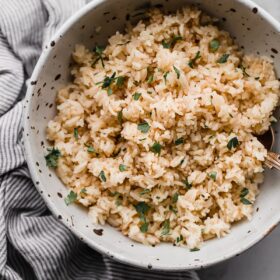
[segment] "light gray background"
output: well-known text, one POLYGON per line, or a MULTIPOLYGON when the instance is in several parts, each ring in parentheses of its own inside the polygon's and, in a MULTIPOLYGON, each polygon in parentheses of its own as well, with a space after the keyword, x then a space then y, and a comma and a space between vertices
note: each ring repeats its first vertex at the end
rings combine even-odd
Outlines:
MULTIPOLYGON (((280 226, 278 226, 271 234, 255 246, 239 256, 223 263, 198 272, 202 280, 280 280, 280 226)), ((253 0, 264 8, 280 21, 280 0, 253 0)), ((279 202, 280 204, 280 197, 279 202)))

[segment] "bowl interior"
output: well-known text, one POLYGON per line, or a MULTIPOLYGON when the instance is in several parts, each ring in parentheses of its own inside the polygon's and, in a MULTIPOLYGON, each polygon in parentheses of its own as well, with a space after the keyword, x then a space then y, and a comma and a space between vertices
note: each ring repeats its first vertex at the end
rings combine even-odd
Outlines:
MULTIPOLYGON (((158 269, 174 270, 196 268, 212 264, 238 254, 255 243, 267 234, 280 220, 280 188, 279 184, 280 174, 275 171, 266 171, 266 178, 256 203, 253 218, 250 222, 243 222, 233 226, 231 233, 226 237, 205 242, 201 250, 197 252, 189 252, 188 248, 175 247, 170 244, 162 244, 156 247, 146 246, 136 243, 125 237, 115 229, 109 226, 93 226, 87 216, 87 210, 76 205, 66 206, 60 194, 65 197, 68 191, 52 170, 46 167, 44 156, 49 143, 46 141, 45 128, 47 124, 55 115, 55 99, 57 91, 70 81, 69 66, 72 51, 76 43, 82 43, 92 49, 96 44, 105 45, 108 38, 118 30, 122 32, 128 20, 136 22, 143 17, 144 9, 152 5, 163 6, 166 11, 173 11, 187 4, 196 4, 202 9, 220 19, 220 26, 230 32, 245 52, 256 54, 262 54, 273 57, 278 73, 280 73, 280 57, 277 50, 280 40, 279 25, 260 8, 248 1, 216 0, 208 1, 168 0, 156 1, 122 0, 103 0, 91 3, 70 20, 44 49, 42 57, 38 63, 31 80, 26 101, 24 138, 28 163, 34 182, 52 211, 58 217, 82 239, 96 249, 123 262, 139 266, 158 269), (102 235, 99 231, 93 229, 103 229, 102 235)), ((277 136, 275 148, 279 152, 280 141, 277 136)), ((275 130, 279 129, 278 123, 275 130)))

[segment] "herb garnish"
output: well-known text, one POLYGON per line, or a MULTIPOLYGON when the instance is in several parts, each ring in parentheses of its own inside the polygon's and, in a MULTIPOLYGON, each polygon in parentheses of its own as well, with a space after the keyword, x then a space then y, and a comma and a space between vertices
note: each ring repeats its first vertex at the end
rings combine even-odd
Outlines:
POLYGON ((193 252, 201 250, 200 249, 196 247, 191 249, 190 248, 190 252, 193 252))
POLYGON ((169 205, 169 210, 171 211, 176 215, 178 211, 178 210, 171 205, 169 205))
POLYGON ((99 175, 99 176, 101 180, 101 181, 106 182, 106 177, 104 171, 102 170, 99 175))
POLYGON ((92 145, 88 145, 90 146, 87 146, 87 151, 90 153, 94 153, 95 151, 94 147, 92 145))
POLYGON ((119 87, 123 86, 125 79, 125 77, 124 76, 120 76, 118 77, 117 77, 116 81, 116 85, 119 87))
POLYGON ((215 52, 219 49, 220 45, 220 44, 219 40, 215 39, 213 39, 209 44, 210 50, 211 52, 215 52))
POLYGON ((80 194, 86 194, 87 192, 86 188, 82 188, 80 192, 80 194))
POLYGON ((223 54, 218 60, 217 62, 221 64, 222 64, 226 63, 230 55, 228 54, 223 54))
POLYGON ((178 243, 182 241, 183 240, 183 236, 181 234, 180 236, 176 238, 176 243, 178 243))
POLYGON ((175 203, 178 201, 178 200, 179 195, 177 191, 172 197, 172 202, 175 203))
POLYGON ((68 206, 69 205, 77 200, 77 193, 76 193, 71 190, 70 192, 64 200, 66 205, 68 206))
POLYGON ((150 189, 145 189, 139 193, 141 194, 139 195, 143 195, 149 193, 150 193, 150 189))
POLYGON ((162 147, 160 143, 156 142, 152 145, 151 150, 152 152, 156 154, 160 154, 161 150, 162 147))
POLYGON ((102 89, 107 89, 107 92, 109 96, 112 95, 113 91, 112 91, 111 87, 116 80, 116 85, 119 87, 123 85, 125 78, 126 77, 120 76, 116 77, 116 72, 114 72, 111 77, 107 76, 105 77, 103 81, 96 83, 96 85, 98 85, 102 84, 102 89))
POLYGON ((217 173, 216 171, 213 171, 208 174, 210 178, 211 178, 215 181, 216 181, 217 173))
POLYGON ((150 129, 150 125, 145 121, 143 122, 139 124, 138 123, 137 129, 141 131, 143 133, 148 133, 149 129, 150 129))
POLYGON ((240 196, 240 201, 245 205, 250 205, 253 203, 244 197, 247 196, 249 194, 249 190, 247 188, 243 188, 241 191, 240 196))
POLYGON ((241 64, 239 68, 243 71, 242 72, 245 77, 250 77, 250 76, 246 71, 246 67, 245 67, 242 65, 241 64))
POLYGON ((123 110, 119 111, 117 116, 118 122, 121 126, 123 121, 123 116, 122 111, 123 110))
POLYGON ((238 138, 236 137, 234 137, 230 139, 227 145, 227 148, 230 150, 237 147, 239 144, 238 138))
POLYGON ((162 46, 167 49, 169 49, 175 46, 176 42, 183 39, 183 37, 179 36, 175 36, 168 42, 167 43, 164 39, 162 42, 162 46))
POLYGON ((165 85, 166 84, 168 73, 169 75, 169 71, 168 71, 166 72, 165 72, 163 76, 165 81, 165 85))
POLYGON ((45 156, 46 164, 48 167, 56 168, 57 167, 57 163, 59 158, 61 155, 60 151, 57 149, 53 147, 52 149, 48 148, 49 154, 48 154, 45 156))
POLYGON ((122 172, 126 171, 126 166, 122 164, 120 164, 119 167, 120 172, 122 172))
POLYGON ((150 84, 154 81, 154 76, 153 69, 150 67, 148 67, 147 70, 147 83, 150 84))
POLYGON ((194 68, 194 66, 196 62, 200 57, 201 59, 200 51, 198 51, 193 59, 192 58, 188 64, 191 68, 194 68))
POLYGON ((74 128, 74 132, 73 135, 74 133, 74 137, 77 141, 79 137, 78 131, 78 128, 74 128))
POLYGON ((141 98, 141 93, 137 93, 137 92, 133 94, 133 98, 135 101, 139 100, 140 96, 141 98))
POLYGON ((169 234, 170 228, 170 221, 169 220, 165 220, 163 223, 163 227, 162 230, 161 235, 165 235, 169 234))
POLYGON ((175 143, 176 146, 184 143, 184 139, 185 138, 181 137, 177 139, 176 139, 174 143, 175 143))
POLYGON ((146 215, 150 208, 145 202, 139 202, 136 206, 135 204, 135 208, 140 218, 140 221, 143 222, 143 223, 140 228, 140 231, 144 233, 147 232, 148 228, 148 224, 146 220, 146 215))
POLYGON ((181 78, 180 77, 180 73, 179 69, 174 66, 173 67, 174 70, 177 75, 177 79, 181 78))
POLYGON ((97 58, 93 63, 93 67, 100 59, 101 61, 102 66, 104 69, 104 61, 103 54, 104 48, 96 46, 95 51, 96 56, 97 54, 97 58))
POLYGON ((189 183, 188 179, 187 177, 184 181, 183 179, 183 182, 188 190, 189 189, 192 187, 192 183, 189 183))

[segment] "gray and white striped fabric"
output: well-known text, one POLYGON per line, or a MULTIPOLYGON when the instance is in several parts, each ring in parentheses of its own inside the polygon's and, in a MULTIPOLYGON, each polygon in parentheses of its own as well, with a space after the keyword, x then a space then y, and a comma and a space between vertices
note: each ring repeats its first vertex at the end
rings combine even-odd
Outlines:
POLYGON ((30 76, 43 46, 57 28, 75 11, 85 4, 86 0, 0 0, 0 155, 0 279, 26 279, 30 280, 37 279, 154 279, 198 279, 195 272, 180 272, 176 273, 156 272, 138 269, 117 263, 99 254, 82 243, 66 228, 52 216, 33 185, 24 158, 22 138, 22 126, 21 122, 23 105, 21 100, 24 96, 25 90, 25 82, 30 76))

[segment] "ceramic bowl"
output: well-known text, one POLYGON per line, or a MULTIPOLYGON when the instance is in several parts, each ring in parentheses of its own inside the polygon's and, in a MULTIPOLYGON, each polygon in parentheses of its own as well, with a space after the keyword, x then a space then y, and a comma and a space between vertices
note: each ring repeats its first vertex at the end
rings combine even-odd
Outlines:
MULTIPOLYGON (((34 182, 52 213, 83 241, 96 250, 122 262, 137 266, 151 269, 170 270, 183 270, 200 268, 222 261, 239 254, 253 245, 269 233, 278 223, 280 219, 280 174, 273 170, 266 170, 265 182, 261 187, 261 191, 254 208, 254 214, 252 220, 239 223, 233 226, 230 234, 220 239, 215 239, 205 242, 200 251, 190 252, 187 248, 175 247, 170 244, 161 244, 155 247, 143 245, 132 241, 109 225, 101 226, 92 225, 87 215, 87 210, 77 205, 66 206, 63 199, 67 195, 68 190, 57 177, 54 171, 47 167, 44 157, 47 153, 46 148, 50 145, 46 139, 45 129, 48 122, 56 115, 55 98, 58 90, 70 82, 69 65, 72 51, 76 43, 83 43, 90 49, 97 45, 105 45, 108 38, 117 31, 123 31, 128 20, 136 22, 142 18, 144 9, 150 6, 162 7, 165 11, 173 11, 187 4, 195 4, 208 13, 220 19, 220 24, 222 28, 230 32, 245 52, 249 53, 265 55, 273 58, 278 72, 280 74, 280 29, 280 24, 261 8, 249 0, 153 0, 149 1, 141 0, 95 0, 86 6, 69 19, 44 48, 30 81, 25 104, 24 135, 27 162, 34 182)), ((274 148, 279 151, 279 137, 274 148)))

